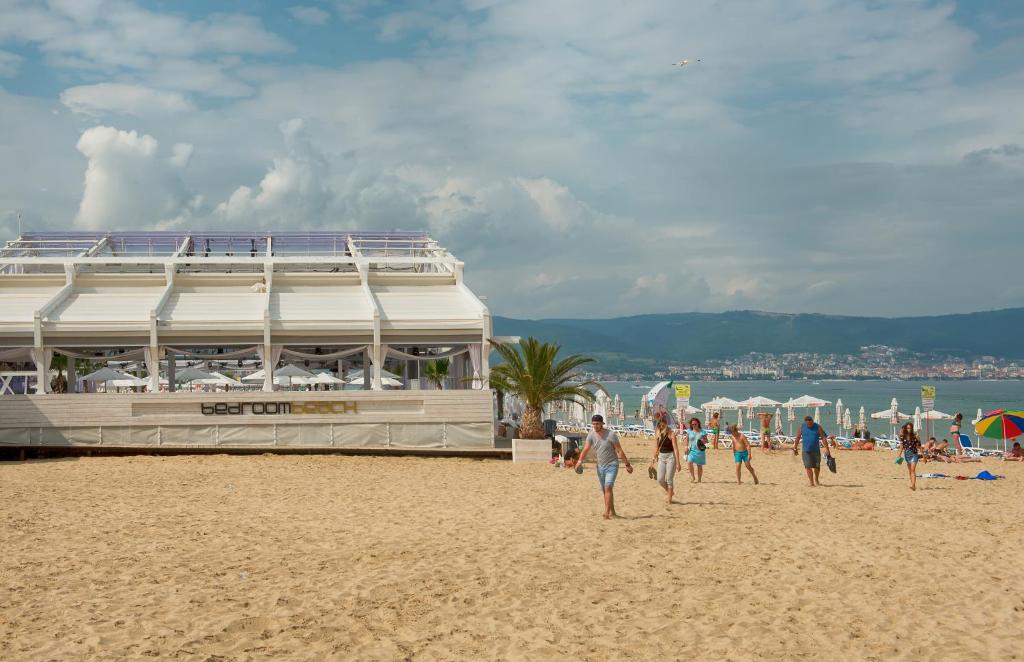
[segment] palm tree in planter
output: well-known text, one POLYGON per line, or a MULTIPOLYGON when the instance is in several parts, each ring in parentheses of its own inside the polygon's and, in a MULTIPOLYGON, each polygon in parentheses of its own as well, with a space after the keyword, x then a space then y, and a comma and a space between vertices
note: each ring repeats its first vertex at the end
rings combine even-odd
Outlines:
POLYGON ((532 336, 520 342, 519 347, 503 344, 495 344, 494 349, 504 361, 492 369, 490 375, 491 386, 507 394, 515 395, 525 402, 519 435, 523 439, 544 439, 542 418, 544 405, 559 401, 594 401, 595 395, 584 387, 596 384, 593 380, 583 381, 583 375, 576 370, 582 365, 593 362, 592 358, 576 354, 559 359, 560 345, 541 342, 532 336))
POLYGON ((443 390, 444 384, 448 377, 450 363, 448 358, 427 361, 423 366, 423 375, 430 384, 439 390, 443 390))

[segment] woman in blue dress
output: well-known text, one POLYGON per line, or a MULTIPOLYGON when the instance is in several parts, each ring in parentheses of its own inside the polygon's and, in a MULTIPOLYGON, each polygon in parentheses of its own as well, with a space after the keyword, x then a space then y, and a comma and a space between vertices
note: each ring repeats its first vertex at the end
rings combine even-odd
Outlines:
POLYGON ((700 420, 696 417, 689 419, 686 441, 686 455, 687 467, 691 477, 691 482, 702 483, 703 467, 706 462, 706 456, 707 440, 706 435, 702 428, 700 420))

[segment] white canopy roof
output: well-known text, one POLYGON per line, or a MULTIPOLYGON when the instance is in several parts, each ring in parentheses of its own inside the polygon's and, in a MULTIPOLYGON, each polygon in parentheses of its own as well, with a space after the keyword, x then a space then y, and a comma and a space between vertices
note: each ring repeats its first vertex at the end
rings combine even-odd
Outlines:
POLYGON ((462 263, 422 232, 196 232, 50 232, 25 234, 0 249, 0 336, 7 347, 30 347, 37 344, 35 320, 38 315, 44 346, 60 346, 61 341, 77 347, 211 344, 218 342, 251 343, 271 335, 272 342, 321 344, 343 338, 343 344, 369 344, 379 337, 381 344, 476 342, 489 328, 489 311, 464 283, 462 263))
POLYGON ((936 410, 932 410, 921 413, 921 420, 949 420, 954 419, 952 415, 936 410))

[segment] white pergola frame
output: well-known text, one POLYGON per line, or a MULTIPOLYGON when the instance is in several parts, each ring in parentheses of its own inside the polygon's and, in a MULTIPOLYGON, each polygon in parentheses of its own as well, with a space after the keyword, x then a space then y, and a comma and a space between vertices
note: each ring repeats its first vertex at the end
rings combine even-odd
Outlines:
MULTIPOLYGON (((0 274, 10 281, 60 265, 64 270, 64 284, 32 313, 32 347, 41 355, 48 347, 59 346, 59 339, 47 337, 47 316, 57 310, 74 292, 83 270, 90 270, 90 276, 108 273, 111 278, 130 280, 136 274, 101 271, 103 267, 163 267, 165 284, 147 312, 147 348, 159 360, 161 348, 161 317, 174 296, 179 274, 183 267, 201 267, 204 279, 232 276, 232 267, 245 266, 249 274, 262 272, 265 288, 262 299, 262 342, 265 356, 271 356, 275 340, 271 305, 275 277, 312 270, 347 267, 359 275, 359 287, 371 314, 372 341, 365 356, 373 366, 371 389, 380 390, 384 358, 382 348, 382 306, 370 281, 385 274, 404 279, 402 284, 446 285, 472 305, 474 318, 445 321, 444 311, 439 311, 437 323, 427 331, 442 333, 453 328, 463 328, 463 332, 478 337, 482 352, 481 379, 486 389, 489 377, 487 358, 490 350, 491 316, 486 306, 463 282, 464 265, 427 235, 396 233, 393 238, 383 233, 363 236, 358 233, 335 233, 331 254, 274 255, 275 237, 281 238, 286 245, 308 239, 305 233, 232 233, 230 241, 265 242, 265 249, 254 255, 195 255, 196 240, 209 243, 208 233, 130 233, 130 241, 168 244, 173 237, 176 248, 168 255, 107 255, 119 241, 117 233, 79 233, 26 235, 0 249, 0 274), (414 271, 389 272, 391 266, 413 267, 414 271), (336 254, 342 239, 346 255, 336 254), (53 255, 63 250, 74 255, 53 255)), ((37 381, 48 391, 46 365, 37 365, 37 381)), ((320 239, 319 233, 307 241, 313 248, 320 239)), ((212 235, 215 241, 225 241, 228 235, 212 235)))

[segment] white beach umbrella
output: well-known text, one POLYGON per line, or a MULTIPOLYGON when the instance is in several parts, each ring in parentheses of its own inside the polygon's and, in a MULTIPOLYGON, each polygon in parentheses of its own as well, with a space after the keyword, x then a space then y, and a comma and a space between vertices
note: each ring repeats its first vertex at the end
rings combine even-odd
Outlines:
POLYGON ((212 379, 204 379, 194 380, 198 383, 212 385, 217 385, 230 386, 234 387, 243 385, 242 382, 233 379, 217 371, 210 372, 212 379))
MULTIPOLYGON (((360 384, 363 374, 363 370, 356 370, 349 373, 349 377, 348 384, 356 384, 355 380, 360 380, 360 384)), ((382 378, 387 378, 397 380, 402 380, 401 376, 386 370, 382 368, 381 372, 382 378)), ((371 369, 370 373, 372 378, 373 371, 371 369)))
POLYGON ((926 412, 922 412, 921 417, 922 420, 950 420, 954 417, 952 415, 936 410, 931 410, 926 412))
MULTIPOLYGON (((390 377, 382 376, 381 382, 382 386, 395 387, 399 387, 403 385, 402 382, 390 377)), ((350 385, 359 386, 364 386, 364 381, 362 375, 348 380, 346 383, 350 385)))
POLYGON ((890 409, 880 411, 872 413, 870 416, 871 419, 882 420, 888 420, 891 424, 896 425, 903 420, 909 420, 914 417, 911 415, 896 411, 895 417, 890 409))
MULTIPOLYGON (((106 383, 117 388, 122 388, 140 386, 139 382, 139 378, 129 375, 129 379, 122 379, 112 380, 106 383)), ((158 382, 162 385, 167 385, 168 383, 166 378, 161 377, 158 382)), ((145 378, 144 382, 148 384, 149 380, 145 378)))
POLYGON ((776 434, 782 434, 783 430, 782 415, 780 408, 776 407, 775 412, 775 430, 776 434))
POLYGON ((80 378, 83 382, 101 382, 105 383, 107 389, 116 382, 118 386, 142 386, 148 383, 148 380, 135 377, 132 375, 112 369, 108 367, 103 367, 80 378))
POLYGON ((896 427, 899 423, 900 417, 898 410, 898 404, 897 399, 893 397, 890 404, 890 423, 892 426, 892 439, 895 440, 896 436, 896 427))
POLYGON ((298 366, 293 364, 286 364, 274 371, 274 377, 279 378, 283 377, 288 378, 304 378, 306 379, 316 377, 313 373, 298 366))
POLYGON ((622 423, 621 419, 623 414, 622 402, 619 394, 615 394, 613 401, 612 406, 613 415, 620 419, 620 424, 622 423))
POLYGON ((791 406, 785 406, 787 413, 787 420, 789 423, 789 432, 791 436, 793 433, 793 424, 796 420, 795 408, 791 406))
POLYGON ((248 375, 242 377, 240 381, 247 382, 264 382, 265 372, 262 368, 248 375))
POLYGON ((843 423, 842 427, 847 430, 850 430, 852 427, 852 418, 850 409, 846 407, 843 417, 843 423))
POLYGON ((585 412, 583 403, 579 401, 574 402, 572 411, 573 415, 573 419, 579 423, 583 425, 585 417, 585 412))
POLYGON ((983 412, 981 408, 978 408, 976 415, 976 419, 971 422, 974 424, 978 423, 984 417, 983 412))
POLYGON ((320 372, 314 377, 313 381, 320 384, 337 385, 341 385, 346 383, 345 380, 336 377, 329 372, 320 372))
POLYGON ((843 427, 843 417, 844 413, 843 404, 841 398, 836 400, 836 423, 837 427, 843 427))
POLYGON ((742 409, 738 408, 737 411, 737 423, 736 423, 738 430, 742 430, 744 426, 742 409))
POLYGON ((919 432, 921 428, 922 416, 921 410, 919 406, 915 408, 915 412, 913 418, 913 428, 915 432, 919 432))
POLYGON ((178 383, 187 383, 202 380, 210 380, 215 378, 211 373, 192 367, 187 367, 175 373, 175 381, 178 383))
POLYGON ((826 407, 832 405, 831 401, 825 400, 808 395, 804 395, 797 398, 791 399, 782 405, 789 407, 809 408, 826 407))
POLYGON ((704 411, 709 412, 739 409, 740 405, 738 402, 729 398, 716 396, 714 399, 701 405, 701 409, 704 411))
POLYGON ((118 380, 136 381, 138 385, 146 384, 148 380, 137 378, 127 373, 121 372, 108 367, 103 367, 80 378, 84 382, 104 382, 118 380))
POLYGON ((815 407, 813 417, 814 422, 820 424, 820 409, 819 407, 815 407))
POLYGON ((858 419, 858 425, 863 429, 866 425, 866 414, 864 406, 861 406, 859 410, 858 419))
POLYGON ((781 403, 763 396, 754 396, 745 400, 738 402, 738 406, 748 408, 763 408, 776 407, 781 405, 781 403))

